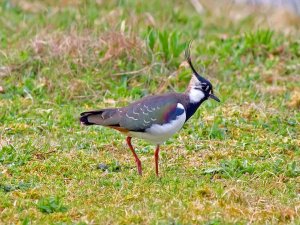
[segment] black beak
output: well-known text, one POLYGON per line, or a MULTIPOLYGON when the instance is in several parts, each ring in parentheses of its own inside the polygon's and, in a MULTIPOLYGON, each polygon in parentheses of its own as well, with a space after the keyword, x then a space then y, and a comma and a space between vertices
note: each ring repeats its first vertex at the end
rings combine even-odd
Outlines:
POLYGON ((220 102, 220 99, 213 94, 209 94, 209 97, 213 99, 218 102, 220 102))

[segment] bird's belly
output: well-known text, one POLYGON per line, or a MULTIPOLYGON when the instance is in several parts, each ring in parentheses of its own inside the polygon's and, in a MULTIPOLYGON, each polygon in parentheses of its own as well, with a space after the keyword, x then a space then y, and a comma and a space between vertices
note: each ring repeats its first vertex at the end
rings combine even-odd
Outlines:
POLYGON ((146 132, 135 132, 131 131, 128 133, 130 136, 146 140, 147 141, 154 144, 160 144, 164 142, 172 136, 182 128, 185 122, 186 118, 186 114, 185 112, 179 116, 174 120, 173 120, 166 124, 161 125, 159 124, 154 124, 149 128, 144 131, 146 132))

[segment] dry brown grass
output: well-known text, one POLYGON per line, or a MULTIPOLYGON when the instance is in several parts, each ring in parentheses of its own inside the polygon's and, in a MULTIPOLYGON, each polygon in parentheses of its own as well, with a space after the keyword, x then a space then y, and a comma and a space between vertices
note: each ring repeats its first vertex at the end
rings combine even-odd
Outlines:
POLYGON ((300 90, 296 90, 292 92, 291 98, 290 102, 287 103, 288 106, 292 108, 297 108, 295 109, 299 108, 300 110, 300 90))
MULTIPOLYGON (((56 1, 46 0, 41 1, 35 0, 12 0, 12 4, 22 9, 23 11, 33 13, 39 13, 44 12, 50 9, 51 7, 51 10, 57 11, 60 9, 68 7, 79 7, 82 3, 82 1, 76 0, 60 0, 56 1)), ((100 0, 95 1, 99 4, 103 2, 100 0)))
POLYGON ((0 87, 0 93, 5 93, 5 89, 1 86, 0 87))
POLYGON ((58 32, 54 33, 47 30, 37 35, 33 40, 30 47, 33 49, 35 56, 43 60, 56 59, 63 59, 70 58, 77 64, 83 66, 88 66, 85 64, 98 63, 104 63, 110 59, 116 60, 123 57, 130 61, 131 60, 137 60, 142 55, 143 51, 142 42, 135 36, 129 36, 125 33, 114 31, 105 33, 97 37, 96 35, 91 35, 92 31, 86 31, 80 34, 71 31, 67 34, 58 32))
POLYGON ((139 57, 143 55, 143 44, 141 40, 135 36, 127 37, 124 33, 120 32, 110 32, 106 34, 101 38, 101 39, 104 44, 106 49, 104 57, 100 60, 100 62, 104 62, 111 59, 117 59, 115 58, 125 57, 130 61, 135 60, 139 57))
POLYGON ((90 55, 89 50, 91 49, 95 50, 92 52, 96 55, 102 47, 101 42, 95 38, 92 38, 88 33, 79 35, 72 32, 68 34, 58 33, 53 33, 48 30, 41 33, 36 36, 32 42, 31 46, 36 56, 44 59, 53 58, 63 58, 67 56, 79 61, 82 60, 90 55))

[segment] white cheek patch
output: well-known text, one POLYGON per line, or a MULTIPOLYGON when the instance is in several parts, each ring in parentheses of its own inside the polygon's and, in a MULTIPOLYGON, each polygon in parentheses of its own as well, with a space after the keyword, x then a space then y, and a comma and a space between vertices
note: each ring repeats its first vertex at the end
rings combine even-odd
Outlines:
POLYGON ((197 103, 201 101, 205 96, 203 92, 203 91, 196 89, 192 88, 189 93, 190 102, 193 103, 197 103))

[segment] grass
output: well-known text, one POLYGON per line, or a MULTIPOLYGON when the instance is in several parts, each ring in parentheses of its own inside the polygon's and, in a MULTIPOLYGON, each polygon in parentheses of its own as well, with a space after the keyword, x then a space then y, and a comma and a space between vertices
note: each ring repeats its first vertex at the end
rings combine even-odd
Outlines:
POLYGON ((55 1, 16 1, 2 0, 0 4, 0 216, 1 224, 127 224, 131 223, 160 224, 299 224, 300 190, 300 139, 299 135, 300 75, 300 43, 297 34, 284 36, 281 32, 263 26, 255 28, 255 16, 236 21, 225 17, 221 14, 209 13, 199 16, 188 1, 169 1, 162 3, 158 0, 141 3, 137 1, 55 1), (181 64, 184 60, 183 51, 185 45, 190 39, 194 39, 192 54, 195 64, 213 83, 216 95, 223 101, 220 105, 212 101, 205 102, 179 134, 172 138, 162 147, 160 164, 161 178, 155 178, 153 153, 154 147, 142 141, 133 140, 142 161, 144 172, 142 177, 138 176, 133 158, 122 135, 114 131, 100 127, 81 127, 78 121, 79 113, 84 110, 125 105, 148 94, 184 90, 190 78, 190 71, 181 64))

